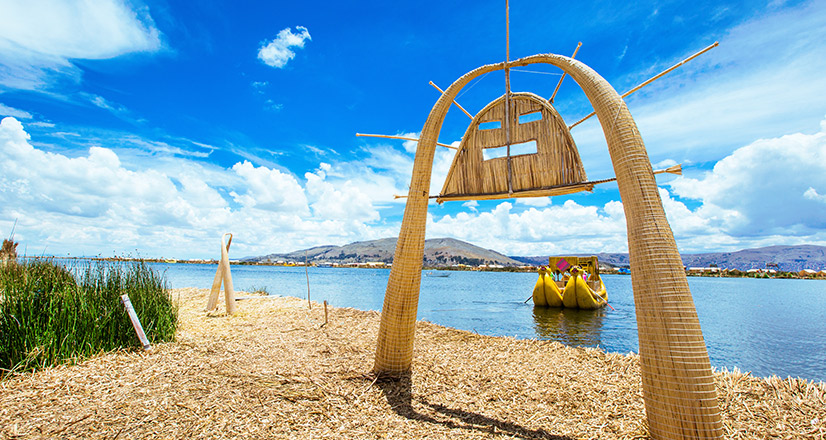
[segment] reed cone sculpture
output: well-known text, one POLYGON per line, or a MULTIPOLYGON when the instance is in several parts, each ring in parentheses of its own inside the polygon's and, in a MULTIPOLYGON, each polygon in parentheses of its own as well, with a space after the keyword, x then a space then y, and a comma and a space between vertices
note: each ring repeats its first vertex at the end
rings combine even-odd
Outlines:
POLYGON ((208 312, 214 312, 218 307, 218 299, 220 294, 221 286, 223 283, 225 293, 226 315, 233 315, 236 309, 235 300, 235 292, 233 286, 228 255, 229 250, 232 240, 232 233, 226 233, 222 235, 221 244, 221 256, 210 293, 206 310, 208 312))

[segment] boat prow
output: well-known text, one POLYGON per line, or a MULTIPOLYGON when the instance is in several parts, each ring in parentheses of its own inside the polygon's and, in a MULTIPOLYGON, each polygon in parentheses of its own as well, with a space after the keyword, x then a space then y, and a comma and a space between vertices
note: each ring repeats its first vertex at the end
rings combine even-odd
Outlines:
POLYGON ((586 309, 597 309, 607 306, 607 292, 604 284, 599 275, 599 267, 597 257, 549 257, 549 268, 541 267, 539 271, 539 276, 532 295, 535 306, 550 307, 560 307, 586 309))

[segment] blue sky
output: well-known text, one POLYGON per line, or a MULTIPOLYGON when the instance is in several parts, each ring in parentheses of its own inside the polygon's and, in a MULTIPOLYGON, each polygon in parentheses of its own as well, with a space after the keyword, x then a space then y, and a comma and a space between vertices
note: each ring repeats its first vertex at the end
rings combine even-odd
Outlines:
MULTIPOLYGON (((505 54, 504 2, 243 2, 81 2, 0 0, 0 233, 7 236, 16 220, 15 236, 29 254, 74 255, 134 255, 183 258, 216 257, 221 233, 234 232, 232 255, 239 257, 398 235, 404 203, 392 197, 407 192, 416 143, 355 137, 356 132, 417 136, 439 94, 428 82, 444 87, 479 65, 503 61, 505 54)), ((720 46, 626 99, 656 168, 682 162, 685 176, 659 177, 660 193, 682 252, 720 251, 779 244, 826 243, 826 2, 554 2, 513 0, 511 4, 511 59, 546 52, 570 55, 580 40, 583 44, 577 56, 605 78, 621 93, 717 40, 720 46)), ((615 185, 608 184, 592 192, 562 197, 430 205, 428 237, 451 236, 512 255, 627 251, 627 241, 622 203, 615 185)), ((599 123, 596 118, 571 129, 590 179, 611 177, 613 172, 599 123)), ((502 72, 489 74, 462 92, 458 101, 473 114, 505 92, 502 72)), ((512 89, 550 97, 561 73, 551 66, 530 66, 541 73, 512 72, 512 89)), ((566 79, 554 103, 569 125, 592 110, 574 81, 566 79)), ((444 125, 439 141, 458 144, 469 123, 467 117, 454 107, 444 125)), ((439 192, 454 151, 440 148, 435 158, 432 194, 439 192)))

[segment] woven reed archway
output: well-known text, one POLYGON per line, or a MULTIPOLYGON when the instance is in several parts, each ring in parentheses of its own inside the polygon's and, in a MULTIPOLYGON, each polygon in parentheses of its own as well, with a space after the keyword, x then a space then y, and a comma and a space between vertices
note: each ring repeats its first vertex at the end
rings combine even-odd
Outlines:
MULTIPOLYGON (((650 435, 658 439, 705 439, 722 437, 722 428, 714 381, 705 344, 681 260, 670 227, 667 222, 648 155, 635 123, 624 101, 609 83, 588 66, 571 58, 554 54, 539 54, 509 62, 508 68, 544 63, 559 67, 578 83, 595 109, 606 138, 626 216, 633 289, 637 319, 644 399, 650 435)), ((384 301, 373 372, 395 377, 410 372, 420 285, 430 180, 437 139, 448 110, 459 91, 473 79, 483 74, 505 68, 505 62, 479 67, 456 80, 439 99, 429 114, 418 143, 409 193, 384 301)))

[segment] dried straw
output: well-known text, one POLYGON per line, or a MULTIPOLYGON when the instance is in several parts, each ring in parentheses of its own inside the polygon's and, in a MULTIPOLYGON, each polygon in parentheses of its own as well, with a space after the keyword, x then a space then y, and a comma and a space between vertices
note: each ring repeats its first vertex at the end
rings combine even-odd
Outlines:
MULTIPOLYGON (((417 321, 419 336, 411 374, 400 381, 383 381, 366 374, 379 326, 379 313, 329 307, 329 323, 324 327, 322 306, 308 310, 302 298, 248 300, 233 316, 207 316, 202 309, 207 290, 181 289, 172 293, 181 302, 178 341, 159 345, 149 352, 125 351, 103 354, 74 366, 63 366, 13 377, 0 383, 0 438, 400 438, 470 438, 631 439, 647 437, 638 355, 607 354, 597 349, 573 348, 554 342, 483 336, 417 321)), ((726 436, 733 439, 774 438, 823 438, 826 433, 826 385, 797 379, 756 378, 738 371, 714 373, 726 436)))

